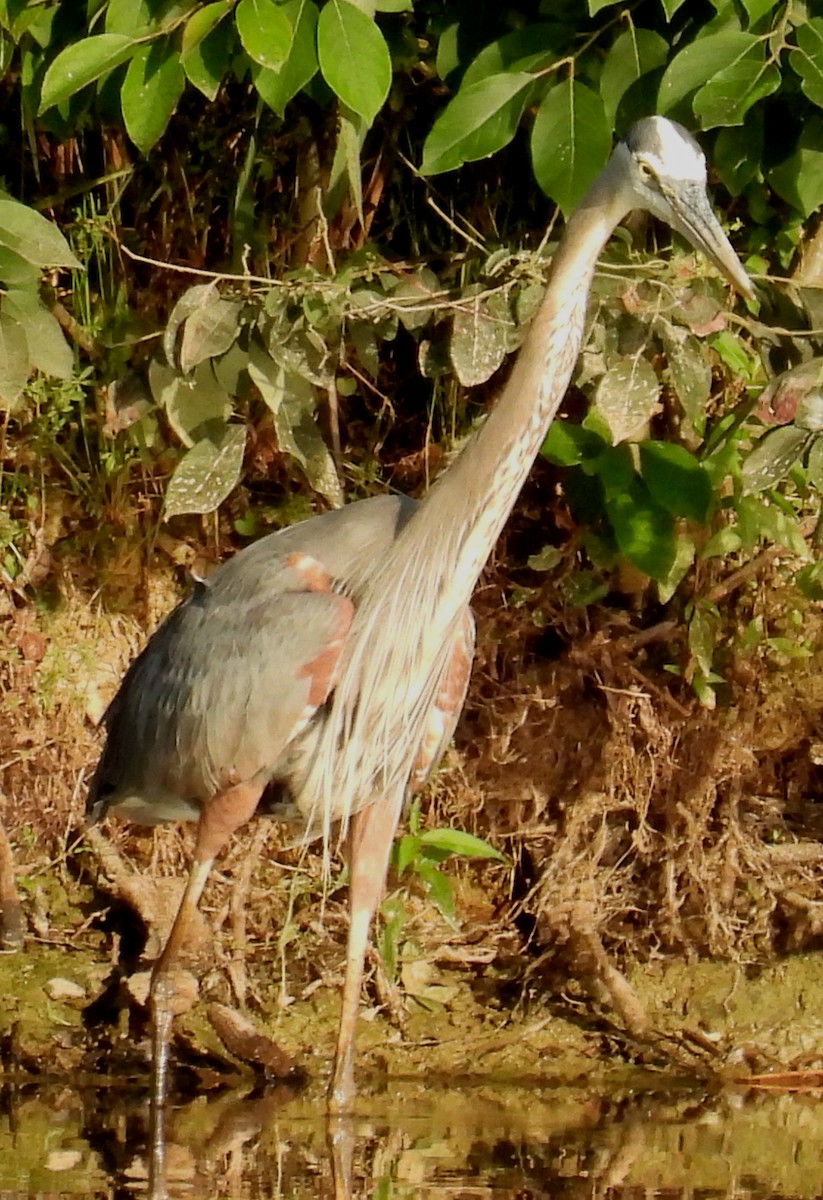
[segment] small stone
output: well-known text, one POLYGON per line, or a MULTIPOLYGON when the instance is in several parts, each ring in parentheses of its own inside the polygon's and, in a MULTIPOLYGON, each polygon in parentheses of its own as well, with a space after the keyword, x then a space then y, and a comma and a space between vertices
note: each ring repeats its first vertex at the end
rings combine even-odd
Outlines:
POLYGON ((49 998, 54 1001, 81 1000, 86 997, 86 989, 79 984, 69 979, 60 977, 54 977, 46 982, 44 989, 49 998))

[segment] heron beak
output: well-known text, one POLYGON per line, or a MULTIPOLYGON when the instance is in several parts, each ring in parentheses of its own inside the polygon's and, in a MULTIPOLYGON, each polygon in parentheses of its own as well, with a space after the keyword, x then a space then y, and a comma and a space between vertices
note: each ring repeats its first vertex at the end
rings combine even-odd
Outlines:
POLYGON ((704 254, 742 295, 750 300, 756 297, 755 287, 745 271, 731 244, 722 229, 711 207, 704 191, 698 185, 667 196, 671 209, 670 220, 674 228, 689 241, 692 246, 704 254))

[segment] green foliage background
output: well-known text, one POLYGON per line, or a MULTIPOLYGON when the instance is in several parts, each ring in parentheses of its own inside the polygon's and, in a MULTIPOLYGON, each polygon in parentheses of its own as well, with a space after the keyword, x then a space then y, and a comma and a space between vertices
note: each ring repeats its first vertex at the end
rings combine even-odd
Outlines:
MULTIPOLYGON (((629 235, 616 237, 594 291, 592 333, 575 382, 592 404, 582 424, 555 428, 546 446, 578 533, 577 574, 569 595, 588 603, 607 594, 622 561, 657 581, 660 599, 670 599, 701 564, 722 555, 750 556, 762 540, 781 540, 801 561, 802 586, 816 599, 822 586, 805 531, 823 480, 817 327, 822 323, 816 213, 823 200, 823 18, 812 4, 766 0, 469 3, 465 0, 216 0, 90 0, 85 4, 0 0, 4 165, 0 208, 0 404, 4 425, 0 536, 6 580, 25 587, 33 528, 46 528, 46 483, 67 490, 92 541, 158 520, 221 510, 241 537, 308 512, 318 494, 331 505, 389 483, 412 492, 424 486, 433 441, 451 443, 467 431, 539 302, 546 256, 558 229, 633 119, 664 112, 698 133, 711 161, 716 196, 740 253, 761 283, 762 308, 730 317, 728 294, 702 263, 673 273, 656 258, 639 260, 629 235)), ((696 652, 698 690, 711 694, 712 656, 696 652)))

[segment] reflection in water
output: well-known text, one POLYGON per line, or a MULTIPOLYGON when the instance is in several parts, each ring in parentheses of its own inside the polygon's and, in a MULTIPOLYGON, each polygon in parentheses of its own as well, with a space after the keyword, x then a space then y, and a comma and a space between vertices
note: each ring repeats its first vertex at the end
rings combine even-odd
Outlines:
MULTIPOLYGON (((167 1129, 167 1178, 168 1196, 268 1200, 283 1197, 396 1200, 424 1197, 493 1197, 634 1200, 638 1196, 694 1197, 817 1197, 823 1194, 823 1101, 819 1096, 708 1094, 692 1090, 656 1092, 646 1086, 614 1093, 578 1087, 493 1085, 449 1087, 444 1080, 428 1084, 394 1083, 380 1094, 361 1097, 360 1116, 330 1125, 323 1116, 324 1097, 278 1090, 203 1096, 170 1110, 167 1129)), ((111 1089, 4 1087, 0 1112, 0 1200, 37 1196, 121 1197, 147 1194, 147 1107, 144 1095, 111 1089)))

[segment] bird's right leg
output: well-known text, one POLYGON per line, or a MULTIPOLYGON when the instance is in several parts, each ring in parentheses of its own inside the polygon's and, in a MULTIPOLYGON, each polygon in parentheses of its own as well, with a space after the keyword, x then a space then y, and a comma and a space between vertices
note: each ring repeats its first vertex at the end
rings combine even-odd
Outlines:
POLYGON ((333 1075, 328 1095, 328 1111, 333 1114, 342 1113, 349 1107, 354 1096, 354 1053, 356 1024, 360 1002, 365 958, 372 919, 383 894, 391 848, 402 809, 403 795, 399 790, 395 798, 377 800, 351 817, 349 837, 349 902, 350 918, 345 975, 333 1075))
POLYGON ((185 890, 167 941, 152 970, 150 989, 150 1008, 152 1024, 151 1098, 152 1160, 152 1197, 164 1195, 164 1149, 163 1116, 166 1099, 170 1042, 173 1018, 187 1007, 175 993, 173 974, 175 965, 188 938, 190 928, 215 858, 228 842, 233 832, 252 817, 262 794, 263 784, 244 782, 218 794, 204 805, 199 821, 193 859, 185 890))

